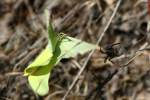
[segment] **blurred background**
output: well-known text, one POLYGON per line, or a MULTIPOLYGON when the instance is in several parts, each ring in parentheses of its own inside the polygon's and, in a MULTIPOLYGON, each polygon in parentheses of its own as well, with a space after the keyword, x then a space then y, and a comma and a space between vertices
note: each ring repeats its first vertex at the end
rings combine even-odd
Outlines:
MULTIPOLYGON (((44 13, 43 12, 45 8, 49 9, 51 16, 51 20, 54 27, 57 32, 63 32, 68 35, 91 43, 95 44, 99 36, 103 31, 107 23, 113 12, 118 0, 0 0, 0 100, 61 100, 64 95, 68 89, 77 73, 81 68, 87 56, 88 55, 80 55, 73 59, 67 59, 63 60, 53 69, 52 74, 49 81, 50 90, 47 96, 41 97, 35 94, 30 87, 27 81, 27 78, 22 75, 23 71, 29 63, 31 63, 34 59, 46 45, 47 43, 44 13)), ((107 79, 110 80, 113 72, 114 72, 121 67, 108 61, 104 64, 104 58, 106 55, 97 50, 94 53, 82 75, 80 76, 79 80, 68 96, 67 100, 133 100, 149 100, 150 96, 150 64, 149 49, 143 51, 141 55, 135 58, 125 69, 109 82, 109 84, 105 84, 107 79), (104 83, 106 87, 103 87, 104 83)), ((123 65, 131 59, 131 58, 139 48, 146 44, 149 45, 149 33, 147 29, 149 18, 147 8, 147 3, 139 0, 121 0, 123 1, 120 5, 115 17, 112 21, 110 26, 107 31, 106 31, 101 43, 99 45, 103 48, 110 44, 117 43, 121 43, 116 47, 118 53, 119 51, 119 56, 111 60, 119 65, 123 65)))

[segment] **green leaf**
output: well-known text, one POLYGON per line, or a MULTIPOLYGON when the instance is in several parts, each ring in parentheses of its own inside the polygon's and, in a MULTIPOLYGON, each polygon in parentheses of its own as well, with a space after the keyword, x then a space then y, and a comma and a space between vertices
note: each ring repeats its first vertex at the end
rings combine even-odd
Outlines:
POLYGON ((35 61, 32 62, 25 70, 25 75, 32 75, 36 76, 43 75, 49 73, 54 66, 54 64, 55 66, 57 61, 58 63, 58 57, 59 57, 61 53, 60 49, 59 45, 60 46, 61 41, 60 40, 57 44, 56 48, 53 54, 52 55, 52 51, 50 47, 49 46, 45 47, 47 48, 43 50, 40 54, 35 60, 35 61))
POLYGON ((59 37, 58 37, 56 32, 54 31, 51 23, 49 23, 49 11, 47 10, 45 10, 45 16, 46 14, 45 18, 46 17, 48 24, 47 22, 48 34, 48 45, 45 50, 43 50, 40 54, 35 60, 36 61, 32 61, 34 62, 30 64, 25 70, 25 75, 40 75, 47 74, 50 70, 53 65, 53 63, 54 61, 55 63, 54 58, 56 58, 56 53, 54 56, 54 54, 57 44, 59 44, 59 37), (51 62, 52 59, 52 64, 51 62))
MULTIPOLYGON (((24 71, 25 75, 28 75, 28 80, 30 85, 34 91, 40 95, 44 95, 48 93, 49 89, 48 84, 48 80, 50 76, 51 72, 52 68, 53 70, 54 65, 56 65, 61 59, 66 58, 74 57, 79 54, 83 54, 93 49, 96 49, 97 47, 97 46, 71 37, 67 36, 64 34, 57 36, 57 33, 53 30, 52 25, 48 23, 47 25, 48 29, 48 35, 49 33, 48 40, 49 41, 47 46, 39 55, 24 71)), ((47 20, 49 23, 49 13, 48 11, 44 11, 46 12, 47 20)))
POLYGON ((85 42, 78 39, 67 36, 65 36, 62 40, 61 45, 60 43, 61 55, 59 57, 60 59, 64 58, 68 58, 77 56, 78 54, 82 54, 80 55, 84 54, 89 51, 93 49, 95 49, 98 47, 96 45, 85 42))
POLYGON ((48 45, 47 46, 39 55, 25 70, 25 72, 24 70, 25 75, 40 75, 44 73, 44 74, 49 73, 49 70, 50 66, 48 65, 50 62, 52 58, 53 54, 52 55, 52 50, 50 49, 48 45))
POLYGON ((49 90, 48 80, 49 80, 50 73, 47 74, 38 76, 33 76, 31 74, 28 78, 29 83, 34 92, 39 94, 39 95, 43 96, 47 94, 49 90))
POLYGON ((54 53, 52 55, 52 51, 50 47, 48 46, 45 48, 35 60, 35 61, 28 66, 25 70, 25 75, 38 75, 36 76, 46 74, 53 68, 53 66, 57 64, 61 59, 66 58, 74 57, 79 54, 83 54, 91 50, 96 48, 96 45, 91 44, 68 36, 64 36, 61 41, 59 41, 56 47, 56 49, 54 53))
MULTIPOLYGON (((59 44, 60 46, 60 41, 59 41, 56 47, 57 47, 53 55, 53 57, 51 57, 51 59, 48 64, 42 66, 38 66, 39 65, 42 65, 42 63, 40 64, 38 62, 36 63, 34 62, 25 70, 29 70, 34 71, 34 73, 32 72, 33 73, 28 72, 29 76, 28 75, 28 80, 31 87, 34 91, 36 93, 37 93, 42 96, 47 94, 49 90, 48 84, 48 80, 50 76, 51 71, 54 66, 58 60, 58 58, 56 58, 60 55, 60 51, 59 44), (31 65, 35 65, 37 66, 35 66, 31 66, 31 65), (38 63, 39 64, 37 65, 36 64, 37 64, 38 63)), ((51 51, 51 47, 50 49, 47 45, 47 48, 43 51, 51 51)), ((43 58, 42 57, 42 53, 44 52, 42 52, 39 57, 43 58)), ((44 54, 43 57, 45 56, 44 54)), ((39 59, 38 57, 37 59, 39 59)))
POLYGON ((58 40, 57 33, 54 32, 52 28, 52 25, 49 25, 48 29, 49 37, 49 43, 50 47, 54 53, 55 49, 55 48, 57 44, 58 40))
POLYGON ((52 26, 51 21, 49 24, 49 19, 50 15, 48 10, 45 10, 46 20, 47 18, 47 23, 48 35, 49 45, 52 50, 53 53, 55 50, 56 44, 57 46, 58 38, 57 33, 54 31, 52 26))
POLYGON ((68 36, 64 36, 61 41, 58 42, 56 47, 55 52, 54 51, 52 55, 52 51, 50 47, 48 46, 45 48, 35 60, 35 61, 28 66, 29 67, 25 69, 25 74, 30 76, 28 77, 29 83, 33 90, 40 95, 44 95, 48 92, 48 81, 47 81, 49 77, 48 78, 47 74, 50 74, 52 69, 53 69, 54 65, 56 65, 61 59, 66 58, 74 57, 79 54, 83 54, 91 50, 96 48, 96 45, 91 44, 68 36), (47 89, 45 89, 46 87, 47 89))

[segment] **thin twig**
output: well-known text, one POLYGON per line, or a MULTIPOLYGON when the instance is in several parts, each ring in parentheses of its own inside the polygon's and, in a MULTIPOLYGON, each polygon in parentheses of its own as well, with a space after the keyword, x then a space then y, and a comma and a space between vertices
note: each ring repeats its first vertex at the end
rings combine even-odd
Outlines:
MULTIPOLYGON (((66 98, 76 83, 78 81, 79 77, 82 73, 86 67, 87 64, 95 50, 96 49, 93 49, 88 56, 84 63, 82 67, 76 76, 74 80, 70 86, 68 90, 64 96, 62 100, 66 100, 66 98)), ((112 20, 116 14, 117 10, 118 10, 119 6, 120 5, 122 0, 118 0, 117 4, 112 15, 109 20, 105 28, 104 29, 104 30, 101 34, 96 44, 97 45, 100 43, 105 33, 109 27, 112 21, 112 20)))
POLYGON ((51 100, 54 96, 64 93, 64 91, 57 91, 53 93, 52 94, 47 96, 45 100, 51 100))
POLYGON ((118 64, 113 62, 114 66, 118 66, 120 68, 116 70, 104 80, 104 82, 100 84, 99 82, 99 85, 95 88, 86 96, 85 100, 95 100, 99 93, 100 95, 101 93, 106 86, 106 85, 110 84, 112 80, 118 76, 118 75, 122 73, 125 68, 128 68, 128 65, 133 61, 135 61, 133 60, 142 54, 142 49, 143 51, 145 47, 146 48, 148 45, 148 43, 146 43, 140 47, 140 49, 135 52, 135 53, 125 64, 121 65, 118 64), (93 92, 96 91, 98 91, 96 95, 93 99, 91 97, 93 96, 93 92))

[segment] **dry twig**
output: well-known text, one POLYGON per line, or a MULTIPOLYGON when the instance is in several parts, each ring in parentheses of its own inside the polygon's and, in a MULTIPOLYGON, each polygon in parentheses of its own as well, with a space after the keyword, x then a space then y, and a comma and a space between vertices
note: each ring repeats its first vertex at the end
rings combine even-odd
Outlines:
MULTIPOLYGON (((76 83, 78 81, 79 77, 82 73, 86 67, 87 64, 95 50, 92 50, 85 61, 82 67, 76 76, 74 80, 70 86, 68 90, 64 96, 62 100, 65 100, 68 95, 76 83)), ((119 6, 120 5, 122 0, 118 0, 117 4, 112 15, 109 20, 105 28, 104 29, 104 30, 101 34, 96 44, 97 45, 101 43, 99 42, 101 42, 103 37, 105 33, 109 27, 112 21, 112 20, 116 14, 117 10, 118 10, 119 6)))
POLYGON ((144 50, 148 45, 148 43, 146 43, 142 45, 139 50, 137 50, 133 56, 124 64, 122 65, 118 65, 118 64, 113 62, 113 63, 115 66, 119 66, 119 69, 117 69, 110 75, 106 78, 102 84, 100 84, 94 89, 86 96, 85 100, 95 100, 98 95, 98 94, 102 94, 103 90, 107 85, 111 83, 113 79, 117 78, 119 75, 119 74, 123 73, 124 69, 129 67, 128 66, 133 60, 134 62, 134 59, 142 54, 142 50, 144 50), (98 91, 94 97, 93 94, 93 93, 94 91, 98 91))

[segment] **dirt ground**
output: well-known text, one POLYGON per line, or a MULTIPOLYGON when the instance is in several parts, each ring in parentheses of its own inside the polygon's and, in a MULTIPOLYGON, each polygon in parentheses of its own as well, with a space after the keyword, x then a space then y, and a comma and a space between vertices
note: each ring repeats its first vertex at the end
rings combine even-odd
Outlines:
MULTIPOLYGON (((62 60, 53 70, 49 82, 50 91, 46 96, 42 97, 39 96, 34 93, 28 83, 27 78, 23 76, 23 71, 34 59, 47 44, 45 21, 43 12, 45 8, 48 8, 51 14, 51 19, 55 29, 58 32, 63 32, 68 35, 91 43, 95 44, 103 31, 115 8, 118 0, 0 0, 0 100, 61 100, 79 71, 88 55, 88 53, 84 55, 79 55, 75 58, 62 60)), ((117 12, 108 29, 105 33, 101 43, 98 45, 105 50, 108 45, 116 43, 121 43, 115 46, 119 55, 110 61, 104 62, 106 54, 102 53, 98 50, 95 51, 82 74, 69 95, 67 96, 67 100, 150 100, 150 61, 149 42, 150 32, 147 30, 149 18, 147 7, 147 3, 140 0, 122 0, 117 12), (145 47, 144 49, 140 50, 138 49, 145 47)))

